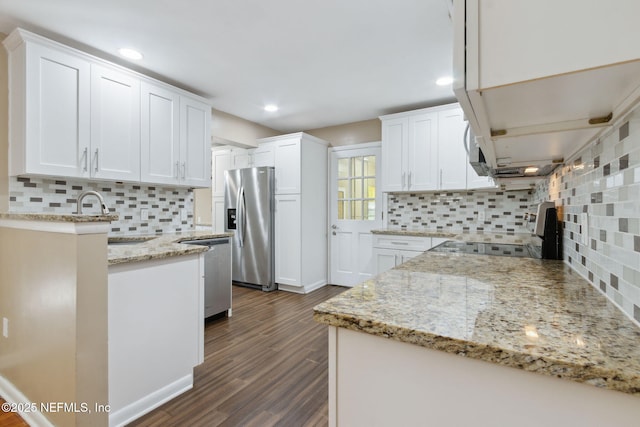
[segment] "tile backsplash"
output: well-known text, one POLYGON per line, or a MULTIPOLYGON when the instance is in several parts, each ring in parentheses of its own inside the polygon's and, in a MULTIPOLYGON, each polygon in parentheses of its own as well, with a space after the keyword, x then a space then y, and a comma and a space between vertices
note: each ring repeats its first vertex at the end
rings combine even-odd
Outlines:
POLYGON ((631 317, 640 323, 640 107, 625 121, 598 140, 589 144, 545 181, 541 182, 534 191, 534 200, 552 200, 562 207, 564 258, 569 265, 620 307, 631 317))
POLYGON ((531 207, 532 193, 528 190, 511 191, 495 190, 477 190, 471 191, 420 193, 392 193, 387 195, 387 229, 439 231, 485 232, 496 232, 512 234, 517 233, 528 233, 525 218, 525 214, 533 211, 531 207))
MULTIPOLYGON (((128 183, 99 182, 75 179, 30 177, 10 177, 9 186, 9 212, 35 212, 72 213, 76 211, 76 197, 85 190, 92 190, 100 192, 111 211, 119 214, 119 220, 111 223, 109 235, 156 234, 193 230, 193 217, 194 201, 193 190, 186 188, 162 187, 128 183), (141 209, 148 209, 148 220, 141 220, 141 209), (188 216, 186 220, 181 220, 181 210, 188 216)), ((83 200, 83 213, 100 213, 100 208, 96 198, 89 196, 83 200)))

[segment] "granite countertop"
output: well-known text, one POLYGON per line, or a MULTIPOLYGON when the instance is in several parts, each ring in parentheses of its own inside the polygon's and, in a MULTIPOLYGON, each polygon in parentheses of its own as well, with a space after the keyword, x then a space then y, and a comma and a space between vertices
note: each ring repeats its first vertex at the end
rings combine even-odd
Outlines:
POLYGON ((23 213, 5 212, 0 214, 0 219, 22 220, 31 221, 58 222, 83 223, 92 222, 109 222, 118 220, 118 214, 114 213, 106 215, 102 214, 84 214, 80 215, 76 214, 41 213, 23 213))
POLYGON ((109 242, 127 241, 138 240, 142 243, 120 244, 110 244, 108 247, 108 264, 111 265, 165 258, 183 255, 193 254, 207 251, 206 246, 192 245, 179 243, 180 241, 191 240, 197 240, 232 237, 234 233, 216 233, 209 231, 194 231, 188 232, 155 236, 136 236, 110 237, 109 242))
POLYGON ((471 242, 492 243, 515 244, 528 244, 541 245, 541 240, 539 237, 529 233, 493 233, 463 232, 430 231, 414 230, 382 229, 375 229, 370 231, 373 234, 402 236, 425 237, 444 238, 451 240, 471 242))
POLYGON ((315 307, 314 318, 321 323, 380 336, 454 354, 636 395, 640 395, 640 328, 594 288, 561 261, 491 256, 426 252, 394 269, 381 274, 315 307))

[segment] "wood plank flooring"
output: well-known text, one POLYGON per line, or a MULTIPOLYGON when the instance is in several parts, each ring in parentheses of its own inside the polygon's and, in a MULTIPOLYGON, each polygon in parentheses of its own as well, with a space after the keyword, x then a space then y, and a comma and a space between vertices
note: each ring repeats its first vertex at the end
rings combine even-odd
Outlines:
MULTIPOLYGON (((16 413, 10 412, 6 412, 0 409, 0 426, 5 427, 28 427, 28 424, 16 413)), ((6 403, 5 399, 0 398, 0 405, 6 403)))
POLYGON ((150 427, 169 426, 326 426, 328 421, 327 327, 313 322, 312 307, 344 291, 343 287, 327 286, 306 295, 277 291, 269 293, 233 286, 233 317, 208 321, 205 330, 205 362, 195 369, 194 388, 129 425, 150 427))

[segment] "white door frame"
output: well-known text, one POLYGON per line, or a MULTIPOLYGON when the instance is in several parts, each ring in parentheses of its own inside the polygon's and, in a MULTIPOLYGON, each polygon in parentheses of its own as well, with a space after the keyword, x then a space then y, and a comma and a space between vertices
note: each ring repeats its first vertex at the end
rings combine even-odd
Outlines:
MULTIPOLYGON (((330 284, 337 284, 332 276, 334 268, 332 257, 332 224, 337 210, 336 199, 334 196, 334 181, 336 172, 333 168, 332 159, 333 154, 338 152, 343 153, 350 151, 356 151, 377 150, 376 179, 376 220, 371 221, 371 229, 382 228, 383 220, 383 199, 381 189, 381 180, 382 176, 381 165, 381 142, 376 142, 362 143, 345 146, 329 147, 328 152, 328 164, 329 168, 328 179, 328 200, 327 209, 328 229, 327 234, 328 242, 327 249, 328 269, 327 276, 330 284)), ((375 275, 375 268, 373 268, 373 255, 372 255, 371 264, 372 268, 371 275, 375 275)))

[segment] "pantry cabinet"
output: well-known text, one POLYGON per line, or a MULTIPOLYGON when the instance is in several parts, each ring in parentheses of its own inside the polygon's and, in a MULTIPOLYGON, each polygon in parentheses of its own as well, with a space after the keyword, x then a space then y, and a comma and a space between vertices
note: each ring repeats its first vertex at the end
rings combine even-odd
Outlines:
POLYGON ((15 29, 3 42, 9 54, 10 116, 10 150, 9 175, 37 175, 164 184, 207 188, 210 184, 210 107, 200 97, 21 29, 15 29))
POLYGON ((259 149, 265 145, 273 147, 275 170, 275 274, 279 289, 299 293, 307 293, 327 284, 327 190, 328 142, 303 133, 297 133, 259 140, 259 149))

